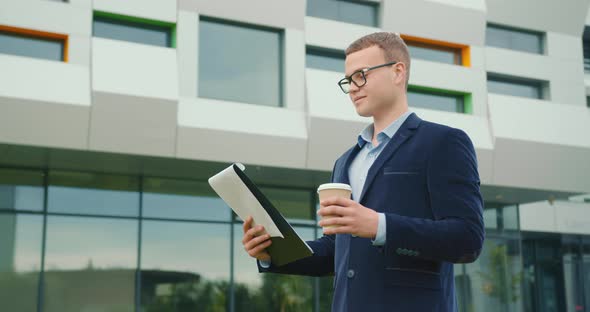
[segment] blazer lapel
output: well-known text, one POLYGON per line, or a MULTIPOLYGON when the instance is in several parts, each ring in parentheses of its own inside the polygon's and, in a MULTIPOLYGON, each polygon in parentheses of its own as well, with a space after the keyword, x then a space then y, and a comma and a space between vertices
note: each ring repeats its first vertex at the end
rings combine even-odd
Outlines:
POLYGON ((350 166, 352 162, 361 149, 358 144, 356 144, 348 150, 343 157, 344 161, 344 166, 341 167, 341 171, 340 175, 343 179, 340 183, 350 184, 349 169, 350 166))
POLYGON ((406 120, 391 139, 377 158, 369 170, 367 176, 361 195, 358 202, 362 201, 364 196, 374 180, 377 174, 386 161, 398 150, 401 145, 414 134, 414 130, 417 128, 421 121, 421 119, 413 112, 406 120))

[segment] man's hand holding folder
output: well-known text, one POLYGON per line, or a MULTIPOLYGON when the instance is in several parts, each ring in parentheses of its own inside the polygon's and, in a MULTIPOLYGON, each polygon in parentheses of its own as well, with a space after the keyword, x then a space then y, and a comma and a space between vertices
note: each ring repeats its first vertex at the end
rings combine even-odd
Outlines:
POLYGON ((271 257, 266 248, 272 244, 269 233, 268 235, 261 224, 254 227, 252 225, 253 220, 250 215, 244 222, 243 226, 243 230, 244 234, 242 242, 245 250, 251 257, 255 258, 260 261, 270 262, 271 257))

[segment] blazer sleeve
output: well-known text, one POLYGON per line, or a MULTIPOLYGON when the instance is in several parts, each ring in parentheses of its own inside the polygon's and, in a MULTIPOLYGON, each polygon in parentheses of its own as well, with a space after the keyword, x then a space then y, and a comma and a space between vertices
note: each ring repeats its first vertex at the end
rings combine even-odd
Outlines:
POLYGON ((447 134, 433 150, 427 168, 427 185, 430 204, 435 219, 425 219, 408 217, 390 213, 386 214, 387 233, 386 246, 387 252, 393 252, 398 248, 410 248, 416 250, 416 257, 436 261, 443 261, 455 263, 467 263, 475 261, 481 252, 484 240, 483 207, 483 201, 480 191, 480 183, 475 150, 471 141, 465 132, 451 128, 447 134))
POLYGON ((333 275, 334 271, 334 259, 335 237, 334 235, 324 235, 324 236, 314 241, 306 241, 315 253, 312 256, 298 260, 282 266, 276 266, 272 264, 272 258, 270 268, 262 268, 257 260, 259 272, 266 272, 312 276, 322 276, 333 275))

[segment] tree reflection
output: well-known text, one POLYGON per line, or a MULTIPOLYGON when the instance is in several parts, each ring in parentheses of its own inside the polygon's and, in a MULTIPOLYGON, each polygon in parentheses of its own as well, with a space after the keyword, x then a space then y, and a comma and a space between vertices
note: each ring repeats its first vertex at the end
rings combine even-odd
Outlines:
POLYGON ((507 310, 510 303, 516 302, 519 300, 518 291, 521 279, 521 271, 511 275, 510 268, 510 260, 506 245, 496 245, 488 250, 488 267, 486 272, 478 272, 483 279, 482 290, 483 293, 498 300, 507 310))
MULTIPOLYGON (((308 311, 312 310, 313 292, 312 278, 296 276, 273 274, 262 274, 262 285, 258 287, 241 283, 234 283, 234 290, 235 310, 240 311, 281 312, 308 311)), ((216 312, 229 310, 229 302, 228 297, 231 284, 227 281, 214 281, 197 278, 191 280, 172 284, 168 283, 160 283, 151 287, 143 282, 142 299, 147 312, 197 311, 216 312)))

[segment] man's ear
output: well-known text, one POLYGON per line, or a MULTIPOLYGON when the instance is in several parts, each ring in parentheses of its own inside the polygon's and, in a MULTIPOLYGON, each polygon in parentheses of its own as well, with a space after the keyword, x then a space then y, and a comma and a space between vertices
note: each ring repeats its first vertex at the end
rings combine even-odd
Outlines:
POLYGON ((394 81, 397 85, 401 84, 405 85, 406 77, 407 72, 405 63, 399 63, 393 64, 393 69, 395 73, 394 81))

